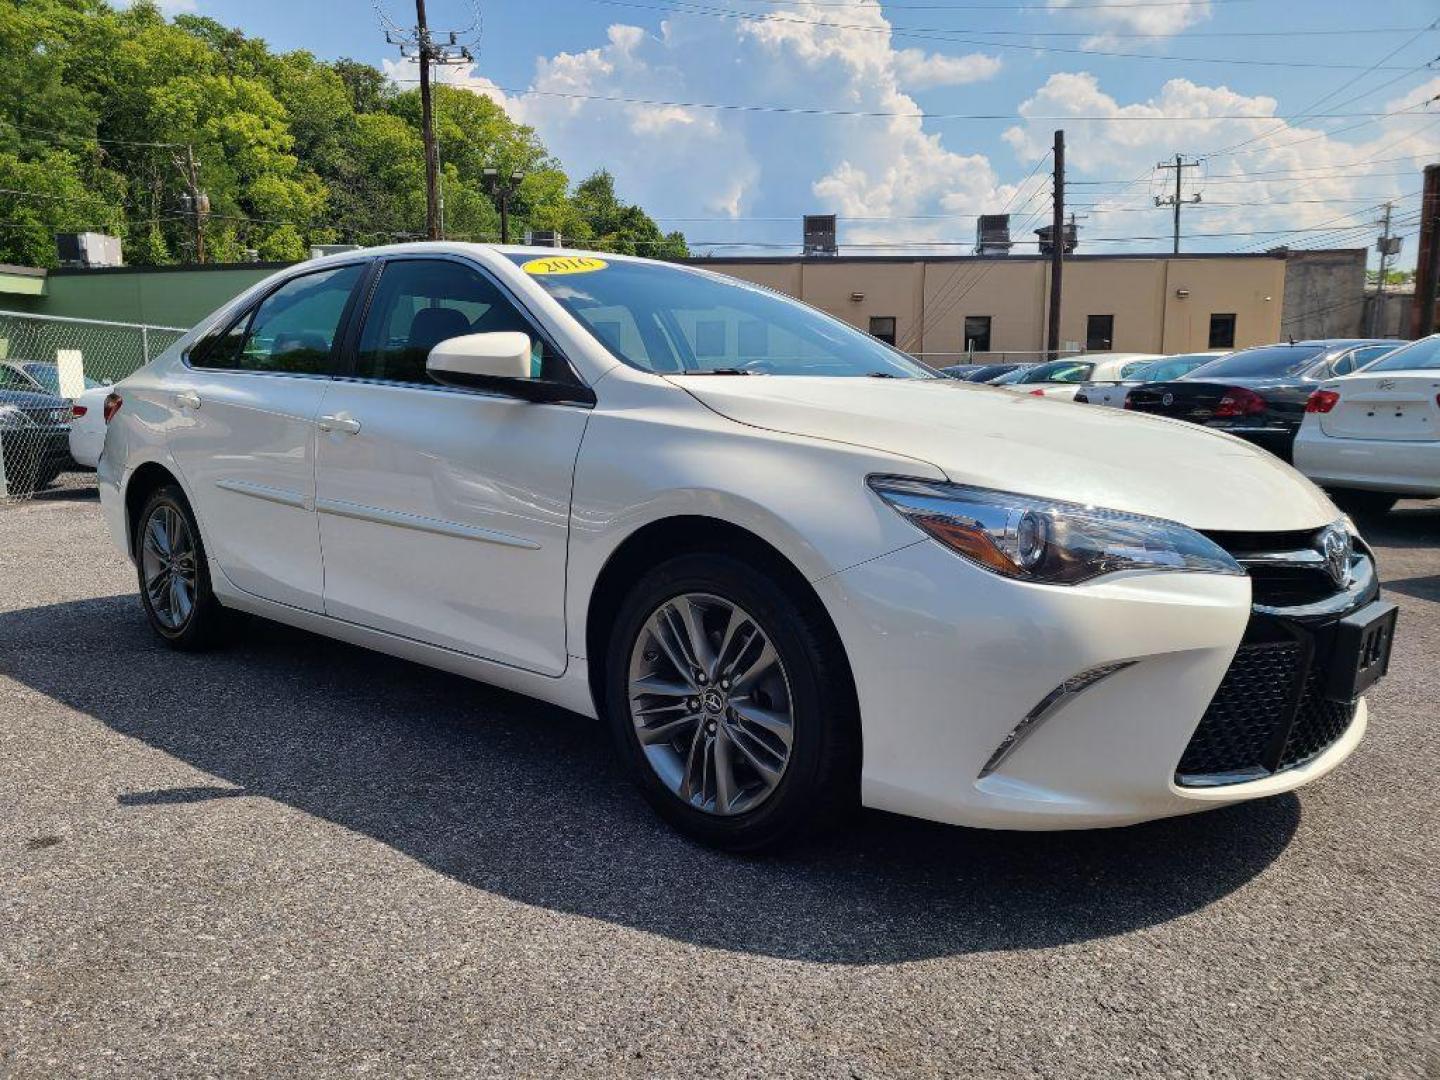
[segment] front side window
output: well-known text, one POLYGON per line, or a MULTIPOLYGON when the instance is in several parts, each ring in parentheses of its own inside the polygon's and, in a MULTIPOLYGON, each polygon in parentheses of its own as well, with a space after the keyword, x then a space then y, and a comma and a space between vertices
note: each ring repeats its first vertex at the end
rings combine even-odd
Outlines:
POLYGON ((528 272, 535 283, 570 313, 617 358, 634 367, 660 374, 686 374, 722 371, 770 375, 940 377, 864 332, 809 307, 756 286, 671 265, 623 260, 586 259, 584 271, 554 272, 547 269, 554 262, 521 254, 508 256, 528 272))
POLYGON ((1114 315, 1088 315, 1087 320, 1086 351, 1110 351, 1113 347, 1113 331, 1114 315))
POLYGON ((991 316, 966 316, 964 326, 966 352, 991 352, 991 316))
POLYGON ((301 374, 322 374, 328 372, 332 353, 348 301, 364 272, 364 264, 353 264, 293 278, 274 290, 254 310, 225 329, 200 341, 189 353, 189 361, 194 367, 301 374))
MULTIPOLYGON (((431 348, 450 338, 479 333, 517 331, 531 337, 531 377, 572 381, 564 361, 551 349, 498 286, 475 269, 450 260, 418 259, 389 261, 384 268, 367 313, 361 334, 355 376, 411 384, 434 384, 425 367, 431 348)), ((622 342, 630 329, 622 312, 611 311, 602 320, 596 336, 622 342)))
POLYGON ((1212 349, 1233 348, 1235 340, 1236 318, 1235 314, 1212 314, 1210 318, 1208 347, 1212 349))

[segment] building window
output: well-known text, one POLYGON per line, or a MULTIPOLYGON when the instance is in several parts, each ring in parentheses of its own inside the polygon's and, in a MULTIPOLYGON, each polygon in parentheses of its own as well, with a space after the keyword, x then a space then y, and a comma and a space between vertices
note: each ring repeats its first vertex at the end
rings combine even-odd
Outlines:
POLYGON ((1113 335, 1114 315, 1089 315, 1087 319, 1086 352, 1103 351, 1109 351, 1113 349, 1113 335))
POLYGON ((874 337, 892 346, 896 344, 896 317, 870 317, 869 322, 869 333, 874 337))
POLYGON ((1209 348, 1213 349, 1228 348, 1234 348, 1235 340, 1236 314, 1212 314, 1210 318, 1209 335, 1209 348))
POLYGON ((989 352, 991 348, 991 316, 966 316, 964 324, 965 348, 966 352, 989 352))

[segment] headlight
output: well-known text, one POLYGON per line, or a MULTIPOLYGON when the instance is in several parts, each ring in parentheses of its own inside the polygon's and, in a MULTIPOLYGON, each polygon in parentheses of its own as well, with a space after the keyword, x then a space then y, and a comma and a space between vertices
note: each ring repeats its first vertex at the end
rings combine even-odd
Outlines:
POLYGON ((29 420, 21 410, 12 405, 0 404, 0 430, 15 430, 32 426, 29 420))
POLYGON ((867 483, 889 505, 916 526, 958 554, 987 569, 1012 578, 1043 583, 1070 585, 1116 571, 1183 571, 1244 575, 1244 570, 1227 552, 1199 533, 1179 523, 1125 512, 953 484, 875 475, 867 483))

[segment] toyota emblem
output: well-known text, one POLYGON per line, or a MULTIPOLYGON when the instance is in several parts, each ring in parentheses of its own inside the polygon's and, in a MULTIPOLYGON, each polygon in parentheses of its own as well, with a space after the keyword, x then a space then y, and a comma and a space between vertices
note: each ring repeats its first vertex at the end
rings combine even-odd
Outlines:
POLYGON ((1349 583, 1352 542, 1348 529, 1339 524, 1333 524, 1325 528, 1320 539, 1319 550, 1324 560, 1325 568, 1337 587, 1344 587, 1349 583))
POLYGON ((1162 395, 1161 404, 1168 407, 1174 403, 1174 397, 1173 393, 1167 392, 1162 395))

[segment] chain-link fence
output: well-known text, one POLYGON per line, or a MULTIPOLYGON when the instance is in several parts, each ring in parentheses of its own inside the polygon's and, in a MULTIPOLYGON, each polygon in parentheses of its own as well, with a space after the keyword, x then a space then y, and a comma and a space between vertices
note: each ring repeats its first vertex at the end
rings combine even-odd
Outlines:
POLYGON ((182 336, 185 329, 95 320, 64 318, 0 311, 0 500, 23 499, 51 485, 60 474, 93 464, 91 449, 103 441, 103 387, 130 375, 182 336), (72 428, 79 459, 72 451, 72 428))

